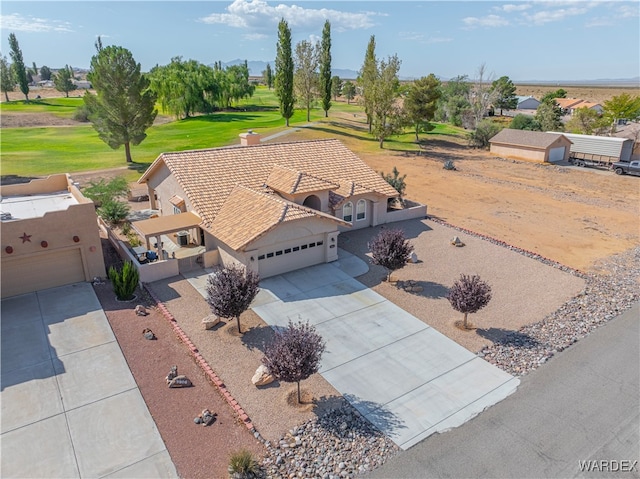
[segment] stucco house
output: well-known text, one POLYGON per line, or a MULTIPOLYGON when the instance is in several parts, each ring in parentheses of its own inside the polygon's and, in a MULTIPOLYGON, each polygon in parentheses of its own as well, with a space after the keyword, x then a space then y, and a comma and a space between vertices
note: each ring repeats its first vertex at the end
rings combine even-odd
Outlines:
POLYGON ((105 267, 94 203, 82 195, 68 175, 58 174, 26 183, 0 186, 1 229, 2 227, 0 265, 2 274, 1 289, 2 298, 77 282, 88 281, 105 276, 105 267))
POLYGON ((555 162, 569 159, 570 153, 570 149, 572 142, 565 135, 558 133, 552 133, 511 129, 504 129, 490 139, 490 152, 497 156, 508 158, 520 159, 541 162, 555 162))
POLYGON ((388 201, 399 195, 386 181, 339 141, 334 139, 265 144, 260 144, 260 135, 250 132, 241 134, 241 146, 162 153, 141 177, 138 183, 147 184, 151 209, 159 211, 159 217, 135 222, 133 226, 149 244, 168 232, 185 231, 189 242, 204 247, 203 265, 239 263, 259 273, 262 278, 337 259, 337 240, 340 232, 353 228, 363 228, 426 215, 426 207, 422 205, 395 213, 388 208, 388 201))

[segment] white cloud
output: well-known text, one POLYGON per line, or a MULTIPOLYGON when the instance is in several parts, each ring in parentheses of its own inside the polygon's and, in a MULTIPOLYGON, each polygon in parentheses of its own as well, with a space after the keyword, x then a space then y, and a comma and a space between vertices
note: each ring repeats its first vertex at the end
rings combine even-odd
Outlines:
POLYGON ((531 14, 525 13, 523 16, 526 21, 537 25, 541 25, 552 22, 562 21, 569 17, 585 14, 588 10, 588 8, 583 6, 577 7, 574 6, 569 8, 563 8, 552 10, 542 10, 531 14))
POLYGON ((507 4, 499 6, 494 7, 494 10, 507 12, 508 13, 522 11, 526 10, 532 7, 531 6, 531 5, 526 3, 522 3, 520 4, 507 4))
POLYGON ((498 27, 505 26, 509 25, 509 21, 501 16, 491 14, 484 17, 467 17, 462 19, 463 23, 469 28, 482 27, 498 27))
POLYGON ((264 0, 234 0, 230 5, 226 7, 227 13, 214 13, 200 19, 203 23, 216 24, 224 24, 236 28, 259 30, 272 29, 284 17, 290 27, 307 28, 321 28, 325 20, 329 20, 333 29, 338 31, 362 29, 374 26, 373 18, 382 14, 368 11, 355 13, 323 8, 319 9, 305 8, 294 4, 290 5, 279 4, 274 6, 270 5, 264 0))
POLYGON ((71 26, 69 22, 64 22, 60 21, 34 17, 33 16, 25 17, 19 14, 11 14, 7 15, 0 15, 0 29, 5 30, 24 32, 38 33, 49 32, 72 32, 71 26))
POLYGON ((632 3, 630 4, 623 4, 618 7, 618 17, 625 18, 631 18, 640 16, 640 9, 636 3, 632 3))
POLYGON ((424 40, 425 37, 423 33, 419 32, 399 32, 399 35, 401 39, 411 41, 420 41, 424 40))
POLYGON ((584 24, 585 28, 589 28, 607 26, 612 26, 613 24, 612 20, 608 18, 602 17, 597 17, 589 20, 584 24))
POLYGON ((309 36, 309 40, 308 40, 312 45, 316 45, 317 43, 321 42, 321 37, 315 34, 310 34, 309 36))

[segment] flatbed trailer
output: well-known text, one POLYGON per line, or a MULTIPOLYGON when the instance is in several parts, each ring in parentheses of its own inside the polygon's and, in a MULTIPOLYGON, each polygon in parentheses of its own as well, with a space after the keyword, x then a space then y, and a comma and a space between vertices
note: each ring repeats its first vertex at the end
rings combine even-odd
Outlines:
POLYGON ((619 159, 614 157, 609 156, 576 152, 572 152, 568 160, 571 164, 582 167, 591 167, 603 169, 612 169, 613 165, 619 159))

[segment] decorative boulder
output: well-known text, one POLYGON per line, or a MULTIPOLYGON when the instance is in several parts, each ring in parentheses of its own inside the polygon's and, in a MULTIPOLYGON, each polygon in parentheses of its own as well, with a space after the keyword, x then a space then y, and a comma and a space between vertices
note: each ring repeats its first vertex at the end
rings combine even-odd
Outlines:
POLYGON ((177 367, 178 366, 172 366, 170 370, 170 371, 166 377, 166 381, 168 385, 172 380, 178 376, 177 367))
POLYGON ((136 315, 141 316, 147 316, 148 314, 148 313, 146 309, 143 305, 138 305, 135 307, 135 311, 136 315))
POLYGON ((211 413, 210 410, 206 409, 204 410, 203 410, 200 417, 202 418, 202 425, 204 426, 208 426, 212 424, 215 420, 216 419, 216 415, 215 413, 211 413))
POLYGON ((185 376, 183 375, 179 375, 181 376, 177 376, 171 380, 170 380, 168 384, 169 388, 176 388, 191 387, 192 385, 191 381, 185 376))
POLYGON ((157 339, 153 331, 148 328, 145 328, 142 333, 146 340, 153 340, 157 339))
POLYGON ((458 236, 454 236, 451 241, 451 244, 457 247, 462 247, 466 245, 460 240, 460 239, 458 236))
POLYGON ((266 385, 274 381, 274 377, 270 373, 268 369, 265 365, 260 365, 257 369, 251 381, 257 387, 266 385))
POLYGON ((203 318, 202 323, 205 330, 209 330, 211 329, 220 322, 220 318, 217 315, 213 314, 203 318))
POLYGON ((410 256, 410 260, 409 261, 414 264, 418 262, 417 254, 414 252, 412 252, 410 256))

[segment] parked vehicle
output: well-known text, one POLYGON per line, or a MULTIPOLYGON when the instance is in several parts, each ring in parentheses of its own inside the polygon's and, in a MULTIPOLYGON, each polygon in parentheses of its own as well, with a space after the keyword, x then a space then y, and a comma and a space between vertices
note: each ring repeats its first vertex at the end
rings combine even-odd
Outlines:
POLYGON ((640 161, 633 161, 629 162, 619 162, 613 163, 612 167, 616 174, 620 175, 624 174, 628 174, 640 176, 640 161))
POLYGON ((572 155, 568 160, 571 164, 582 167, 592 167, 604 169, 612 169, 615 159, 611 157, 603 157, 599 155, 585 155, 583 154, 578 157, 573 155, 573 152, 572 155))

